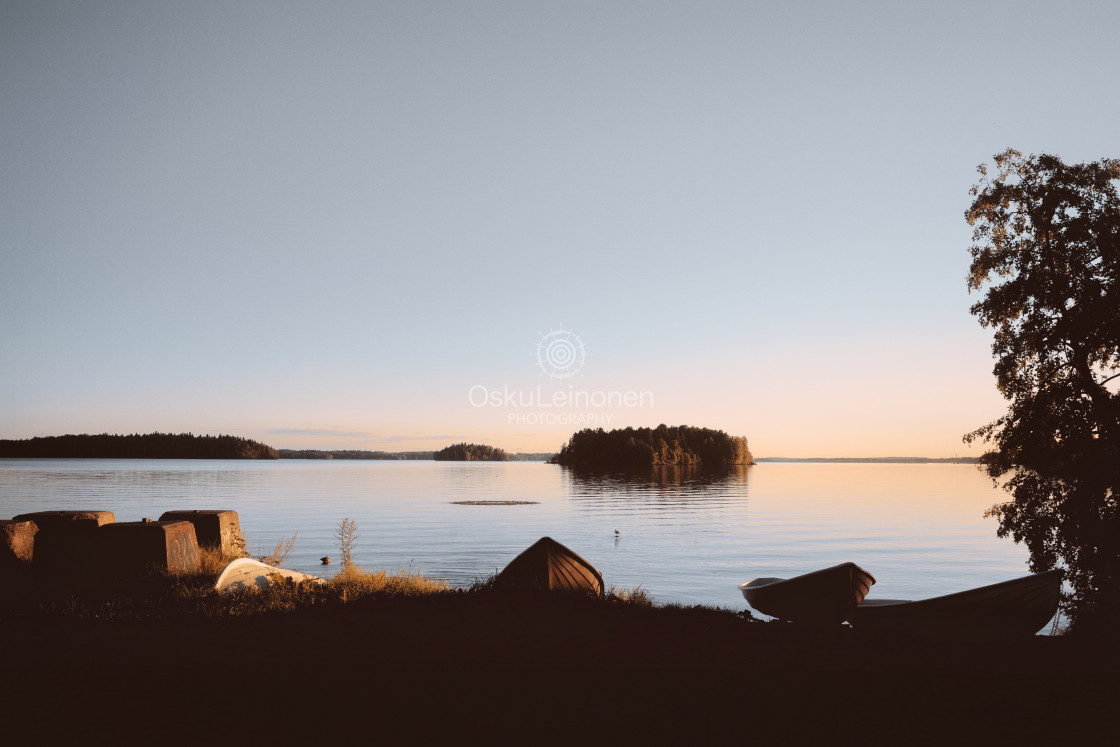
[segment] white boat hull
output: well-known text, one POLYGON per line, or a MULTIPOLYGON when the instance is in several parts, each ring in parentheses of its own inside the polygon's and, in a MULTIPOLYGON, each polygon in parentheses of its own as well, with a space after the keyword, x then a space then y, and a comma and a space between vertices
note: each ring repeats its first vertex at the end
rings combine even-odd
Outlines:
POLYGON ((214 588, 221 593, 249 588, 258 589, 268 588, 277 578, 289 578, 298 582, 308 580, 318 583, 323 583, 323 579, 299 572, 270 566, 261 562, 248 558, 242 558, 233 561, 226 566, 219 575, 214 588))

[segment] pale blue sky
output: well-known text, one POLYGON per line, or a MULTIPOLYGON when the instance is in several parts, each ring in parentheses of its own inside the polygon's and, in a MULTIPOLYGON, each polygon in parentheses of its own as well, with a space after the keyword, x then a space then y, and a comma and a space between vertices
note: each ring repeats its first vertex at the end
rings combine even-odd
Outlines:
POLYGON ((970 231, 962 218, 977 165, 1008 146, 1079 161, 1117 155, 1120 3, 835 3, 7 2, 0 2, 0 437, 155 430, 235 433, 290 447, 414 449, 472 439, 516 450, 554 450, 576 427, 511 422, 508 409, 471 407, 470 387, 651 391, 656 406, 614 412, 608 427, 688 423, 748 436, 756 455, 968 454, 959 437, 1003 410, 990 373, 989 336, 969 314, 965 279, 970 231), (578 377, 560 382, 543 377, 533 357, 542 334, 564 328, 578 332, 590 356, 578 377))

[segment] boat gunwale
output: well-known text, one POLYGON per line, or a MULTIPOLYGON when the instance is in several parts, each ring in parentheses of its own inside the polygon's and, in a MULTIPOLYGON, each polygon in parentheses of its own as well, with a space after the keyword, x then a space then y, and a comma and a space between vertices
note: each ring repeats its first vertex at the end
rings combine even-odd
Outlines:
POLYGON ((856 569, 867 576, 870 580, 869 588, 877 582, 875 578, 870 572, 853 562, 849 561, 843 563, 791 577, 792 578, 774 578, 771 583, 754 586, 748 586, 757 581, 764 580, 771 577, 761 577, 757 579, 752 579, 739 585, 740 590, 749 589, 760 589, 779 584, 795 581, 812 579, 810 578, 831 572, 835 572, 839 569, 848 567, 856 569))
POLYGON ((904 604, 918 604, 929 602, 949 600, 967 595, 994 590, 1000 587, 1021 585, 1026 586, 1030 581, 1042 585, 1041 578, 1063 573, 1062 569, 1053 569, 1041 573, 1033 574, 995 583, 938 596, 914 600, 865 600, 857 606, 863 607, 867 601, 873 601, 868 607, 883 607, 900 606, 904 604))
POLYGON ((849 619, 876 580, 872 574, 854 562, 849 561, 786 579, 763 577, 740 584, 740 592, 751 608, 771 617, 811 625, 841 623, 849 619))

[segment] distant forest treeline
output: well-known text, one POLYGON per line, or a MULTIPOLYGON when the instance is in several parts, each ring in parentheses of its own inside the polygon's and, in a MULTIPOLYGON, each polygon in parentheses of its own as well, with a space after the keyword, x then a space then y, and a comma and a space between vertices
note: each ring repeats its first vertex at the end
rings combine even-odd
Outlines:
POLYGON ((544 452, 530 453, 518 452, 508 454, 510 461, 548 462, 555 456, 555 452, 544 452))
MULTIPOLYGON (((392 452, 360 450, 305 450, 279 449, 279 459, 338 459, 361 460, 435 460, 435 451, 392 452)), ((508 459, 512 461, 524 461, 547 462, 555 455, 551 451, 541 453, 507 453, 508 459)))
POLYGON ((502 449, 487 445, 468 443, 458 443, 442 449, 434 453, 434 459, 438 461, 510 461, 509 455, 502 449))
POLYGON ((711 467, 754 464, 745 438, 730 436, 722 431, 696 427, 660 425, 656 428, 625 428, 606 432, 601 429, 586 429, 575 433, 551 461, 559 465, 604 468, 631 468, 658 465, 701 465, 711 467))
POLYGON ((17 458, 110 458, 133 459, 277 459, 277 450, 264 444, 244 438, 226 435, 213 436, 207 435, 151 433, 124 435, 70 435, 43 437, 20 440, 0 440, 0 457, 17 458))
POLYGON ((279 459, 329 459, 352 460, 431 460, 435 456, 433 451, 392 452, 360 450, 307 450, 279 449, 279 459))

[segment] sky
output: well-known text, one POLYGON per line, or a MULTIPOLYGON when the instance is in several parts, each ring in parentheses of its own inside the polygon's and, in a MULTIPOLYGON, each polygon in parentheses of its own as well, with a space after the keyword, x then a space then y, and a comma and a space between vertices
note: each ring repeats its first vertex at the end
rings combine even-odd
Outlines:
POLYGON ((1009 147, 1075 162, 1120 156, 1118 2, 788 2, 0 2, 0 439, 78 433, 184 432, 241 435, 282 448, 426 450, 466 440, 516 451, 554 451, 579 428, 689 424, 746 436, 755 456, 978 455, 960 437, 1006 410, 992 378, 991 335, 970 315, 966 279, 971 231, 963 218, 978 165, 1009 147))

